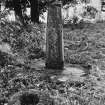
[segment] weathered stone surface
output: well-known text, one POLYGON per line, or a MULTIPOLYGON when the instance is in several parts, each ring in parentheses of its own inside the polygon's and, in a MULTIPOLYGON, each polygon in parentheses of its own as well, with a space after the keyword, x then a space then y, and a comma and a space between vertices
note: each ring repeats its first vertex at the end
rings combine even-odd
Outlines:
POLYGON ((63 48, 63 34, 62 19, 61 8, 61 4, 57 3, 59 4, 53 5, 55 4, 49 5, 48 12, 48 17, 47 26, 46 41, 46 68, 58 69, 62 69, 64 67, 64 63, 63 48))
POLYGON ((84 79, 85 78, 81 76, 85 74, 85 73, 83 69, 78 67, 66 67, 64 71, 63 69, 63 73, 62 71, 61 75, 59 75, 58 80, 61 81, 66 81, 70 80, 77 81, 83 81, 84 79))

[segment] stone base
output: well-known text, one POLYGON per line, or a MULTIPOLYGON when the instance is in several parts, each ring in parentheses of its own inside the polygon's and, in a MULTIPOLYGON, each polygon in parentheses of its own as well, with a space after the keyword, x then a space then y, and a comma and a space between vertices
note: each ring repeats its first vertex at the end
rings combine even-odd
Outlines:
POLYGON ((61 81, 73 80, 74 81, 81 81, 86 77, 81 76, 85 74, 84 70, 82 68, 74 67, 65 67, 65 68, 62 72, 58 77, 58 80, 61 81))
POLYGON ((46 63, 46 67, 44 68, 48 69, 52 69, 63 70, 64 68, 64 62, 48 62, 50 63, 46 63))

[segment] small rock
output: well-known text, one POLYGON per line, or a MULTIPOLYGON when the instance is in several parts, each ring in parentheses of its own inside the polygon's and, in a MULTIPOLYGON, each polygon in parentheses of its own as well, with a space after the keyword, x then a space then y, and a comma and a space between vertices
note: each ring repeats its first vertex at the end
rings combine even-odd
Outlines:
POLYGON ((39 101, 39 96, 36 94, 28 93, 24 93, 24 94, 20 96, 20 101, 21 105, 37 105, 39 101))
POLYGON ((8 105, 14 105, 14 104, 17 104, 17 105, 19 104, 19 105, 37 105, 39 103, 40 97, 39 97, 39 91, 38 90, 33 90, 33 89, 31 89, 26 91, 20 91, 20 92, 14 94, 9 101, 8 105), (19 103, 17 104, 17 103, 19 103))

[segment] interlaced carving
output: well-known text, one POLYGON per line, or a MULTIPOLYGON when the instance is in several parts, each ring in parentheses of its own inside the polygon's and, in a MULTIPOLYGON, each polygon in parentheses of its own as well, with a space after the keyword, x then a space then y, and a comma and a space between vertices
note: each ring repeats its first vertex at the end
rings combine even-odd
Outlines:
POLYGON ((63 36, 62 38, 62 21, 61 8, 61 4, 60 4, 61 2, 57 0, 50 5, 49 6, 48 13, 47 30, 47 34, 46 38, 47 36, 46 42, 47 40, 47 64, 50 65, 50 64, 54 66, 62 65, 60 66, 62 66, 63 59, 62 40, 63 36))

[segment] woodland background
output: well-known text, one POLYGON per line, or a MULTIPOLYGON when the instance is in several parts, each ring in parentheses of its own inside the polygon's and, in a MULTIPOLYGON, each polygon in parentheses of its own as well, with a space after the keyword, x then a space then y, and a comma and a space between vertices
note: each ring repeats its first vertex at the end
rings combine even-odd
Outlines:
MULTIPOLYGON (((45 15, 44 17, 44 12, 47 11, 47 6, 49 2, 46 0, 45 1, 41 0, 37 2, 33 0, 28 1, 20 0, 15 1, 15 5, 13 0, 2 0, 1 3, 2 7, 0 13, 0 73, 0 104, 3 105, 37 105, 35 104, 42 105, 105 105, 105 21, 104 4, 103 9, 101 1, 96 0, 98 3, 91 2, 87 0, 63 0, 63 5, 62 12, 63 16, 64 44, 64 51, 65 63, 74 67, 75 66, 79 68, 83 67, 85 75, 82 80, 77 78, 77 79, 70 77, 68 81, 59 81, 58 76, 53 74, 52 76, 47 73, 42 64, 44 64, 46 56, 45 47, 46 23, 47 21, 45 15), (27 16, 26 8, 31 8, 33 11, 27 16), (24 100, 27 96, 28 101, 24 100), (20 5, 20 9, 16 7, 20 5), (33 6, 37 5, 36 8, 33 6), (92 3, 97 5, 92 5, 92 3)), ((54 1, 52 0, 50 3, 54 1)))

